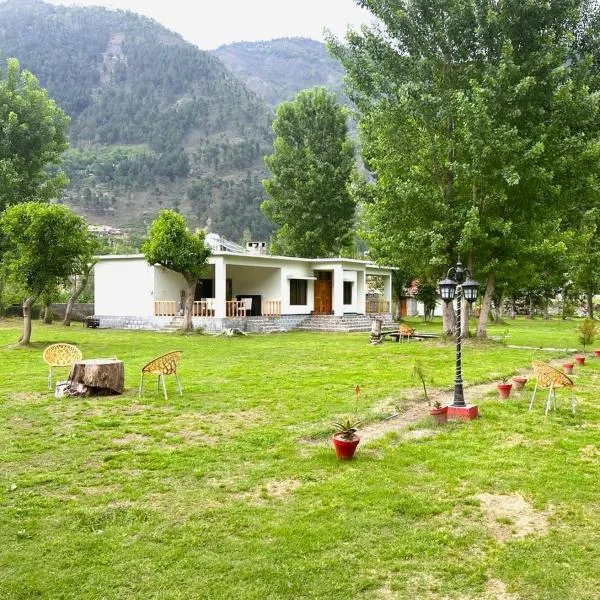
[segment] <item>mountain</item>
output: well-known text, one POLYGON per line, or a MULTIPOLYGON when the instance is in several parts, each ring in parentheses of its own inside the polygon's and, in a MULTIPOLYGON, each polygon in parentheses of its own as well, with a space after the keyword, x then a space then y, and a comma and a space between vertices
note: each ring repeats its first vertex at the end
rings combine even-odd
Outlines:
POLYGON ((329 55, 324 44, 308 38, 283 38, 270 41, 233 43, 219 47, 214 54, 252 90, 261 96, 272 107, 285 100, 290 100, 300 91, 310 87, 323 86, 340 94, 343 87, 343 69, 340 63, 329 55))
POLYGON ((258 96, 251 91, 212 54, 199 49, 150 19, 128 12, 100 8, 54 6, 38 0, 8 0, 0 5, 0 59, 18 57, 22 68, 32 71, 71 117, 70 140, 72 144, 63 164, 72 182, 63 200, 94 223, 127 226, 142 232, 161 207, 174 207, 186 215, 192 225, 203 225, 232 239, 240 239, 245 229, 255 238, 266 237, 272 227, 258 208, 264 196, 261 180, 267 175, 262 156, 272 151, 272 113, 258 96))

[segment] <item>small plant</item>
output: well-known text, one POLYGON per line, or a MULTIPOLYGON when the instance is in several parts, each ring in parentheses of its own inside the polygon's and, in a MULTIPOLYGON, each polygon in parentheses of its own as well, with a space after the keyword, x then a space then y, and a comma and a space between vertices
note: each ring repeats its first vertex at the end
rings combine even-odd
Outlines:
POLYGON ((343 439, 348 440, 352 440, 356 434, 358 426, 363 423, 360 421, 353 421, 348 418, 342 421, 333 423, 333 425, 336 435, 343 439))
POLYGON ((578 329, 580 333, 579 340, 583 347, 584 352, 586 347, 586 346, 592 343, 596 336, 596 325, 593 319, 586 318, 579 326, 578 329))
POLYGON ((440 409, 442 406, 441 402, 437 399, 433 401, 432 406, 435 409, 440 409))
POLYGON ((427 391, 425 377, 425 371, 422 364, 420 360, 416 359, 414 363, 412 373, 413 377, 417 377, 420 381, 423 388, 424 395, 424 399, 425 399, 428 405, 431 405, 430 399, 427 391))
POLYGON ((508 377, 504 376, 501 379, 502 386, 503 385, 507 385, 508 383, 508 377))

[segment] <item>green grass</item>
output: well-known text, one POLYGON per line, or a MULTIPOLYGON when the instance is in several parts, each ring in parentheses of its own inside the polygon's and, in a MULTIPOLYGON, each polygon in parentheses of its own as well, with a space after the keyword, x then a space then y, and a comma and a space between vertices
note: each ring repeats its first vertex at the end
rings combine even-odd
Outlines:
MULTIPOLYGON (((597 408, 600 368, 593 359, 577 373, 578 413, 571 415, 565 393, 558 392, 559 410, 544 418, 541 401, 529 414, 527 392, 501 403, 493 394, 479 399, 481 420, 435 428, 425 419, 412 427, 432 434, 413 438, 394 432, 359 448, 354 462, 338 463, 328 442, 333 421, 348 415, 374 423, 396 411, 419 389, 411 374, 415 357, 420 359, 429 375, 430 386, 449 390, 453 384, 454 346, 435 341, 368 346, 368 334, 326 334, 294 333, 232 338, 98 330, 35 325, 32 348, 16 349, 10 346, 19 336, 18 322, 0 326, 0 426, 3 433, 0 448, 0 598, 18 598, 274 598, 497 598, 497 585, 520 598, 595 598, 600 580, 598 502, 600 417, 597 408), (126 393, 119 397, 56 400, 46 388, 46 368, 41 359, 42 348, 55 341, 75 342, 87 357, 118 356, 126 365, 126 393), (179 398, 170 379, 167 402, 151 384, 142 400, 136 397, 140 369, 151 357, 173 349, 185 350, 181 372, 184 394, 179 398), (487 518, 478 494, 521 495, 548 530, 519 537, 517 520, 506 516, 487 518), (509 531, 504 542, 493 536, 495 526, 509 531), (357 403, 353 392, 356 383, 363 389, 357 403)), ((532 357, 549 359, 563 354, 474 341, 465 344, 463 364, 467 384, 490 381, 528 367, 532 357)), ((577 322, 519 320, 489 329, 492 336, 510 330, 506 343, 557 348, 577 347, 577 322)), ((417 329, 440 328, 438 322, 417 329)))

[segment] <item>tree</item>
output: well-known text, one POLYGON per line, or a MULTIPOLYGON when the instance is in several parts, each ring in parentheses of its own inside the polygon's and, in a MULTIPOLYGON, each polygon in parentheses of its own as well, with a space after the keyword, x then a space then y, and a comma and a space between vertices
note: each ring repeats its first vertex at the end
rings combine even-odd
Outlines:
POLYGON ((82 293, 86 288, 91 274, 96 261, 94 254, 100 249, 100 243, 98 237, 88 232, 88 235, 81 247, 81 251, 74 266, 73 274, 75 277, 75 286, 73 292, 67 301, 63 323, 64 326, 70 326, 72 309, 82 293))
POLYGON ((2 262, 10 279, 24 290, 26 297, 23 302, 24 330, 19 344, 28 345, 31 335, 31 307, 40 296, 50 293, 76 271, 78 263, 87 250, 89 235, 85 221, 63 205, 34 202, 28 202, 9 207, 0 217, 0 249, 2 253, 2 262))
POLYGON ((48 167, 60 164, 64 152, 68 146, 67 133, 69 119, 40 85, 36 77, 29 72, 20 70, 19 62, 12 58, 7 61, 6 76, 0 68, 0 129, 2 133, 0 144, 0 211, 9 206, 22 202, 47 200, 58 197, 68 181, 62 170, 51 174, 48 167))
POLYGON ((457 251, 470 270, 482 281, 484 294, 477 335, 485 336, 490 306, 499 273, 507 271, 506 265, 520 262, 537 233, 530 223, 560 218, 566 209, 574 171, 598 169, 598 102, 591 60, 577 41, 592 31, 583 16, 594 18, 586 2, 573 0, 562 3, 472 0, 358 0, 358 4, 372 11, 380 23, 348 34, 345 45, 332 38, 329 44, 347 70, 348 91, 358 110, 364 162, 375 175, 365 215, 369 225, 368 241, 380 260, 394 264, 408 256, 428 275, 434 267, 440 275, 455 262, 457 251))
POLYGON ((203 229, 193 234, 187 227, 184 217, 172 210, 163 210, 151 224, 148 235, 141 249, 147 260, 151 265, 158 264, 181 274, 185 279, 188 287, 185 298, 183 329, 190 332, 193 328, 192 319, 192 312, 196 286, 204 271, 211 253, 210 249, 205 245, 205 235, 203 229))
POLYGON ((262 203, 263 212, 280 227, 275 233, 272 248, 275 253, 306 257, 337 256, 352 243, 355 203, 349 191, 349 184, 355 168, 354 147, 349 137, 345 111, 336 102, 335 94, 327 92, 324 88, 314 88, 299 93, 293 101, 280 103, 273 126, 276 136, 273 153, 265 159, 273 177, 262 182, 271 198, 262 203))

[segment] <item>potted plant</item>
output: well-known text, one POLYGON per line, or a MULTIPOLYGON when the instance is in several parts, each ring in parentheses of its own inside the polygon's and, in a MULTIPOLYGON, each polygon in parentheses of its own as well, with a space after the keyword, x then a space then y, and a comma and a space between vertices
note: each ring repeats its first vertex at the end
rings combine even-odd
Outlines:
POLYGON ((360 437, 356 434, 358 425, 360 425, 361 421, 356 421, 354 422, 348 419, 333 424, 335 431, 332 440, 336 453, 338 459, 343 460, 349 460, 353 458, 357 446, 360 441, 360 437))
POLYGON ((585 359, 586 357, 582 355, 579 355, 575 356, 575 361, 576 361, 578 365, 583 366, 585 363, 585 359))
POLYGON ((499 398, 504 399, 509 398, 512 387, 512 383, 508 383, 507 377, 503 377, 501 383, 497 384, 497 388, 499 392, 499 398))
POLYGON ((572 374, 573 372, 574 363, 572 362, 564 362, 563 365, 564 372, 567 374, 572 374))
POLYGON ((439 400, 435 400, 432 406, 429 410, 429 414, 431 415, 433 419, 436 424, 444 424, 447 420, 447 416, 448 406, 442 406, 439 400))
POLYGON ((600 349, 596 349, 598 350, 594 350, 594 353, 595 357, 600 357, 600 349))
POLYGON ((528 380, 527 377, 523 376, 513 376, 512 379, 515 390, 519 390, 523 389, 528 380))

